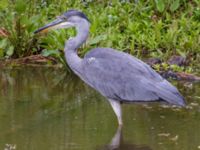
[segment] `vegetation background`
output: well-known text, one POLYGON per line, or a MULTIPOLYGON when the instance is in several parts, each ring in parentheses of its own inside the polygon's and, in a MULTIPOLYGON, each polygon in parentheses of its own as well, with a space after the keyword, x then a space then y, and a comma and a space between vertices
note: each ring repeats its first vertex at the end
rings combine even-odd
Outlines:
MULTIPOLYGON (((91 22, 90 36, 86 44, 81 47, 79 51, 80 55, 82 56, 89 50, 94 47, 111 47, 131 54, 141 59, 150 58, 159 58, 162 62, 162 68, 169 68, 169 65, 165 62, 172 56, 176 55, 181 56, 187 60, 187 67, 172 66, 173 69, 178 71, 193 72, 199 73, 200 63, 200 0, 114 0, 77 0, 73 1, 69 0, 0 0, 0 59, 17 58, 39 54, 46 56, 53 56, 63 63, 64 63, 63 54, 64 43, 67 37, 75 35, 75 31, 73 29, 67 30, 52 31, 46 35, 34 35, 34 31, 40 27, 51 21, 57 16, 70 9, 78 9, 82 11, 87 15, 91 22)), ((160 64, 154 67, 159 70, 160 68, 160 64)))

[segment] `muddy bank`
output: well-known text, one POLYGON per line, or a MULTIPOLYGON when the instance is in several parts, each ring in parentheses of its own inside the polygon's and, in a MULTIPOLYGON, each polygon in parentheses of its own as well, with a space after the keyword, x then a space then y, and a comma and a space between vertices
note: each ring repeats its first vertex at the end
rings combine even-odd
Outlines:
MULTIPOLYGON (((39 66, 58 67, 64 67, 56 58, 52 57, 47 57, 40 55, 34 55, 30 56, 16 59, 6 59, 0 60, 0 68, 5 67, 12 67, 24 65, 29 66, 39 66)), ((172 78, 176 80, 182 80, 196 82, 200 82, 200 77, 193 74, 191 74, 183 72, 176 72, 172 70, 168 69, 170 70, 163 70, 157 72, 165 78, 172 78)), ((161 64, 162 62, 160 59, 156 58, 151 58, 144 61, 151 66, 153 69, 155 64, 161 64)), ((169 64, 173 62, 173 64, 180 66, 184 64, 185 66, 186 62, 184 59, 176 57, 172 57, 176 59, 174 60, 173 61, 170 57, 170 62, 169 64)))
POLYGON ((4 67, 17 66, 23 65, 38 66, 51 66, 53 67, 58 66, 62 66, 59 62, 59 61, 52 57, 46 57, 39 54, 40 55, 34 55, 26 57, 14 59, 4 59, 0 60, 0 67, 4 67))

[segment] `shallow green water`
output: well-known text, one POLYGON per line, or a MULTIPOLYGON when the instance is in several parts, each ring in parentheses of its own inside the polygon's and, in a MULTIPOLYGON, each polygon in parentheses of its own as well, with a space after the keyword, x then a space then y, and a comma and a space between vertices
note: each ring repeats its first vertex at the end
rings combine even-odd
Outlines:
POLYGON ((7 150, 15 149, 20 150, 108 150, 112 149, 119 150, 190 150, 200 149, 200 83, 174 83, 180 90, 186 98, 188 102, 188 107, 184 109, 171 108, 156 104, 142 105, 135 104, 127 105, 123 105, 123 113, 124 125, 122 131, 118 128, 115 116, 108 102, 100 95, 81 81, 78 77, 71 75, 67 76, 65 70, 49 68, 35 68, 27 67, 18 69, 0 69, 0 150, 7 150))

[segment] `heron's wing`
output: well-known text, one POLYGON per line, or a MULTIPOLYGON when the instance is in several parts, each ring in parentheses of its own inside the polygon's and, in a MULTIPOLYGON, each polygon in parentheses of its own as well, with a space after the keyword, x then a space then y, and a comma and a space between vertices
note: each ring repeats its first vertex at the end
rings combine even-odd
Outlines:
POLYGON ((151 101, 155 100, 162 99, 174 104, 182 103, 183 100, 179 93, 177 89, 164 79, 146 64, 139 60, 127 54, 110 49, 95 49, 86 55, 83 61, 83 77, 86 82, 91 86, 97 90, 103 95, 109 98, 122 101, 151 101))
MULTIPOLYGON (((159 81, 163 79, 160 75, 155 72, 150 66, 138 59, 128 54, 109 48, 95 48, 87 53, 85 57, 85 60, 87 60, 91 58, 95 58, 99 60, 99 59, 103 61, 109 61, 106 65, 107 67, 108 65, 114 70, 119 72, 123 71, 125 72, 126 70, 129 74, 131 71, 134 75, 138 75, 142 74, 144 76, 148 78, 152 78, 153 80, 157 80, 159 81)), ((101 65, 105 65, 105 63, 103 62, 102 61, 101 65)), ((105 66, 100 66, 103 67, 105 66)))

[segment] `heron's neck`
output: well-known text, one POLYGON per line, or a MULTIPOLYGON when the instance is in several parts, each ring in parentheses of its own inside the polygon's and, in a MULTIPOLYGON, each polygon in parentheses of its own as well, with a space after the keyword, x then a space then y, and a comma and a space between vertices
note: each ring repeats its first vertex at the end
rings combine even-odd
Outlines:
POLYGON ((78 56, 77 51, 80 46, 86 41, 89 33, 89 25, 88 23, 84 23, 76 26, 77 34, 74 38, 70 38, 67 42, 65 46, 65 57, 68 64, 73 71, 77 74, 79 74, 81 71, 81 63, 82 59, 78 56))

